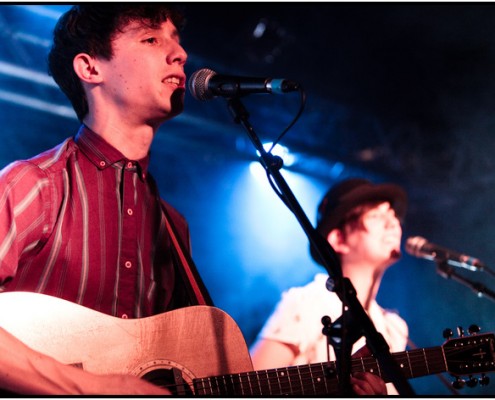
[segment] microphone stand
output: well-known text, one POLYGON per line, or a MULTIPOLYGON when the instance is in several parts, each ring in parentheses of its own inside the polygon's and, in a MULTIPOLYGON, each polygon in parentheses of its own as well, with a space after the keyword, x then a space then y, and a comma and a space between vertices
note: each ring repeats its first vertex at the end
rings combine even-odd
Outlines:
MULTIPOLYGON (((317 251, 331 279, 333 286, 332 290, 338 295, 347 311, 343 313, 343 323, 350 319, 353 323, 341 328, 343 342, 349 337, 356 337, 365 336, 369 347, 384 372, 385 377, 394 384, 401 396, 413 396, 414 392, 389 351, 389 347, 383 337, 376 329, 357 298, 355 289, 349 279, 343 277, 339 259, 330 244, 315 230, 280 172, 283 162, 281 158, 266 152, 249 121, 249 115, 239 97, 232 97, 227 99, 228 107, 234 118, 235 123, 242 124, 247 131, 249 137, 260 155, 260 162, 274 180, 283 196, 282 198, 287 207, 293 212, 308 238, 317 251), (351 325, 362 332, 348 332, 351 325)), ((336 351, 339 380, 342 395, 353 395, 349 381, 351 369, 350 355, 352 346, 345 343, 336 351)), ((339 328, 333 330, 338 331, 339 328)))
POLYGON ((478 297, 484 297, 488 298, 493 301, 495 301, 495 293, 480 283, 472 281, 456 272, 454 268, 450 265, 449 265, 447 260, 437 261, 437 273, 447 280, 451 278, 465 285, 470 288, 477 293, 478 297))

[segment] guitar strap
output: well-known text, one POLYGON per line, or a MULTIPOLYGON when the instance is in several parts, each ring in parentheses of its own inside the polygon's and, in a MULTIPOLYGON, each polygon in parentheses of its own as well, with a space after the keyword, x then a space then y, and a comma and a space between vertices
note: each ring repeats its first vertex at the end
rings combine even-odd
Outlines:
POLYGON ((189 253, 181 240, 173 221, 164 204, 161 206, 165 216, 165 223, 172 242, 182 268, 179 268, 185 285, 188 291, 190 299, 193 301, 195 300, 198 305, 206 305, 213 306, 213 302, 205 286, 189 253))

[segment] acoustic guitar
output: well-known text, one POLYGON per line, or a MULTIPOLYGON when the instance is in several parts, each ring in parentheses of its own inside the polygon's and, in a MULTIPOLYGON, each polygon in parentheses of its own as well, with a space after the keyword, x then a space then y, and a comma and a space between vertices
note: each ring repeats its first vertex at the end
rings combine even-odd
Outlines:
MULTIPOLYGON (((60 361, 94 373, 115 373, 132 374, 162 386, 168 386, 176 395, 257 396, 292 395, 299 396, 328 395, 338 394, 339 382, 334 362, 326 362, 266 370, 254 371, 245 340, 238 326, 230 316, 218 308, 206 306, 192 306, 145 318, 127 320, 113 317, 55 297, 27 292, 5 292, 0 295, 0 325, 29 346, 60 361)), ((441 346, 394 353, 393 356, 407 379, 445 372, 460 376, 466 376, 494 371, 495 338, 493 334, 475 334, 470 336, 449 339, 441 346)), ((382 372, 376 358, 370 357, 352 358, 352 371, 367 371, 381 376, 385 381, 389 381, 382 372)))

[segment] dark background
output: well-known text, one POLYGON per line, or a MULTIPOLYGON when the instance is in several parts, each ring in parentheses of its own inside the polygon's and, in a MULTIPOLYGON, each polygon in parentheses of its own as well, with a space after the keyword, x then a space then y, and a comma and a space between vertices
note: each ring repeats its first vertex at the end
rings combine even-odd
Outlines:
MULTIPOLYGON (((489 3, 183 3, 188 21, 181 40, 189 55, 187 74, 206 66, 220 73, 293 79, 303 85, 307 98, 305 113, 281 141, 296 156, 295 164, 285 166, 283 174, 310 220, 314 222, 316 205, 327 188, 336 181, 354 175, 404 185, 411 199, 403 237, 420 235, 435 243, 482 259, 491 269, 494 264, 495 200, 495 119, 493 112, 495 58, 495 5, 489 3), (253 36, 256 27, 266 28, 260 37, 253 36)), ((309 282, 315 272, 325 272, 309 258, 307 239, 296 220, 269 186, 245 130, 234 123, 223 98, 200 103, 187 94, 185 114, 161 127, 152 149, 152 170, 164 198, 181 211, 190 222, 194 259, 217 306, 233 316, 250 345, 284 289, 309 282)), ((26 158, 55 145, 76 131, 78 124, 69 104, 46 74, 46 58, 55 21, 67 5, 0 5, 0 168, 19 158, 26 158)), ((378 298, 383 306, 396 309, 409 323, 411 339, 419 348, 442 345, 444 329, 479 324, 484 332, 495 331, 493 298, 478 297, 475 290, 436 273, 436 263, 407 255, 386 273, 378 298)), ((244 98, 255 130, 263 141, 273 141, 294 117, 301 103, 297 92, 281 96, 255 95, 244 98)), ((453 393, 437 376, 411 380, 416 394, 441 395, 453 393)), ((495 291, 495 278, 487 273, 455 270, 467 278, 495 291)), ((494 395, 494 384, 460 391, 465 395, 494 395)))

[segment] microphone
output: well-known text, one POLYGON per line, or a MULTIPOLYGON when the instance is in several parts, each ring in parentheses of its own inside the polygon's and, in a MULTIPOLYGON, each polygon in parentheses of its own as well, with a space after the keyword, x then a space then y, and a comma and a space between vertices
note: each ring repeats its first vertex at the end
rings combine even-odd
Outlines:
POLYGON ((450 265, 467 269, 473 271, 483 271, 486 267, 486 265, 476 258, 466 255, 458 253, 429 242, 425 238, 418 236, 414 237, 411 237, 407 239, 405 247, 406 251, 411 255, 420 258, 424 258, 429 260, 445 262, 450 265))
POLYGON ((194 98, 201 101, 212 99, 217 96, 226 97, 235 97, 255 93, 281 94, 299 90, 299 84, 295 82, 283 79, 262 78, 222 75, 218 74, 210 69, 204 68, 193 73, 190 78, 188 84, 189 90, 194 98))

